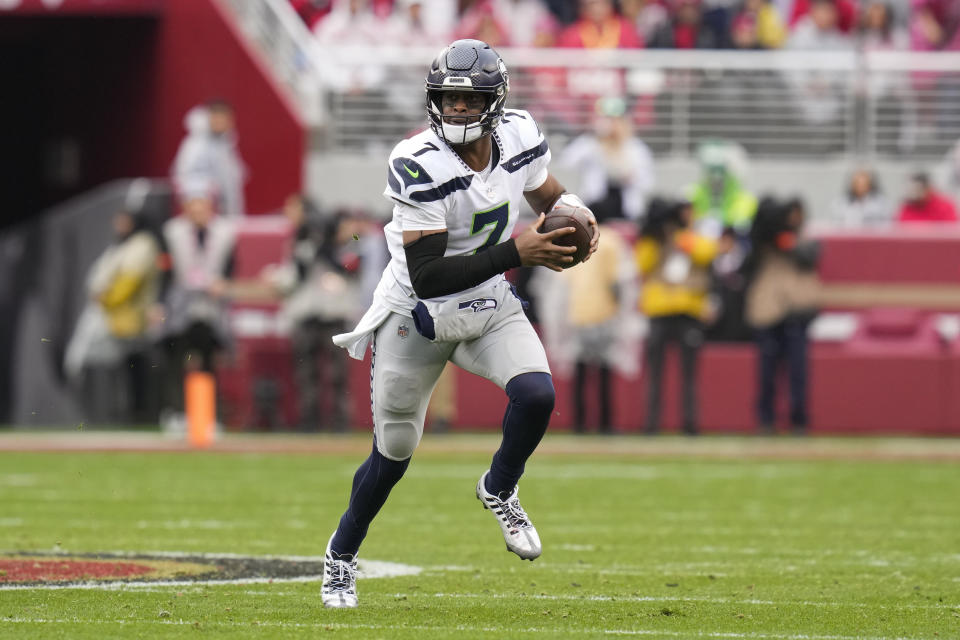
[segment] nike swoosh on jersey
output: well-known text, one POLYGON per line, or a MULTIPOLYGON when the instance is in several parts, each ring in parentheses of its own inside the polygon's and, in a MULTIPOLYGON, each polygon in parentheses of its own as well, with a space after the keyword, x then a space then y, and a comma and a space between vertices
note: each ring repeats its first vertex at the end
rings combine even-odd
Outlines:
POLYGON ((420 172, 419 169, 415 172, 410 170, 411 169, 404 164, 403 166, 404 168, 411 177, 415 179, 419 177, 420 172))

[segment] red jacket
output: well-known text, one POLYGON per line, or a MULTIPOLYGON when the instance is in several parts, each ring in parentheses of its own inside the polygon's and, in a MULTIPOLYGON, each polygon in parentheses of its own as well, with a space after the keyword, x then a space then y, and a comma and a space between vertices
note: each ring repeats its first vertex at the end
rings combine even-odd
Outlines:
POLYGON ((939 193, 931 191, 925 202, 906 201, 901 207, 898 218, 900 222, 955 222, 959 220, 955 206, 951 200, 939 193))

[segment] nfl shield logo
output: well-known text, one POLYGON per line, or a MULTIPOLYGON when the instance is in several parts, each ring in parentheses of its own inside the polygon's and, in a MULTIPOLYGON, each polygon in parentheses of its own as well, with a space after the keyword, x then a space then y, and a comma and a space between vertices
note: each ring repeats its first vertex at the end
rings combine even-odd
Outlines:
POLYGON ((409 328, 405 325, 400 325, 397 330, 398 337, 405 338, 408 336, 409 332, 409 328))

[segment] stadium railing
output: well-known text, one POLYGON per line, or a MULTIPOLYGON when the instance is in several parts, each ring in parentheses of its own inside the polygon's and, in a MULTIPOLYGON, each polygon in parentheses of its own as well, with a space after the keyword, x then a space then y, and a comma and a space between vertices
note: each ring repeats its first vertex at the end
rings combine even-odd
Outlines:
MULTIPOLYGON (((909 160, 940 158, 960 136, 960 53, 930 53, 891 51, 694 51, 631 49, 600 50, 513 48, 499 50, 511 69, 511 106, 531 110, 554 141, 561 142, 588 129, 597 96, 627 97, 637 131, 660 157, 689 158, 703 139, 720 138, 739 141, 753 158, 781 159, 843 158, 909 160)), ((291 92, 324 151, 345 152, 389 148, 397 139, 424 125, 422 82, 428 62, 437 54, 437 48, 388 45, 380 47, 321 46, 285 0, 227 0, 244 32, 261 48, 281 81, 291 92)))

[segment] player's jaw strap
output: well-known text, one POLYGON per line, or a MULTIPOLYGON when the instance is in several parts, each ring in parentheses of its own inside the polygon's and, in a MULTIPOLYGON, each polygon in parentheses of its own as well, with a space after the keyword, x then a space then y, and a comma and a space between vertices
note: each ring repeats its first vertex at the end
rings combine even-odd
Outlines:
POLYGON ((424 236, 404 247, 408 270, 415 293, 420 299, 428 299, 460 292, 480 284, 494 276, 521 265, 520 256, 513 239, 492 246, 483 251, 470 255, 444 256, 448 240, 448 231, 424 236))

